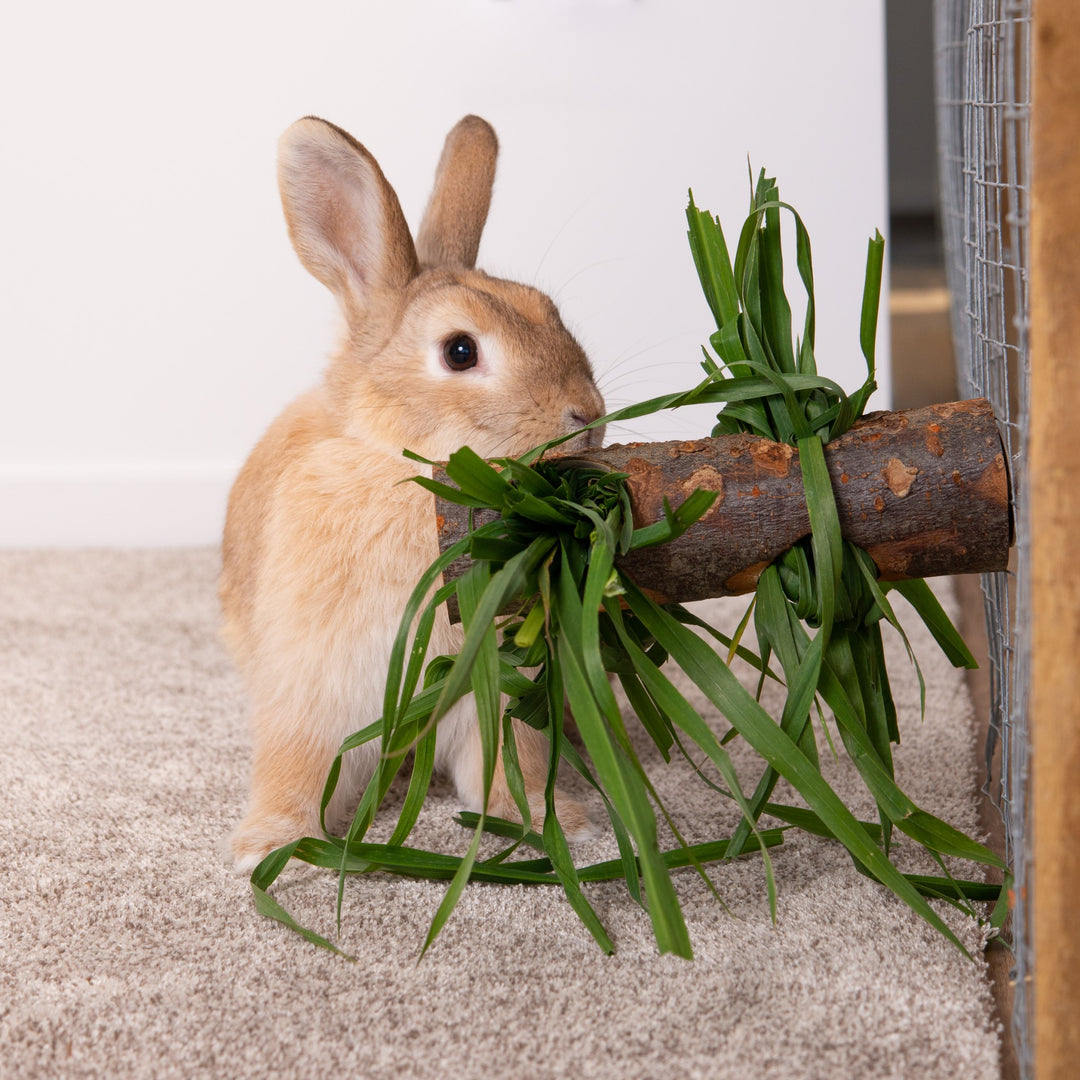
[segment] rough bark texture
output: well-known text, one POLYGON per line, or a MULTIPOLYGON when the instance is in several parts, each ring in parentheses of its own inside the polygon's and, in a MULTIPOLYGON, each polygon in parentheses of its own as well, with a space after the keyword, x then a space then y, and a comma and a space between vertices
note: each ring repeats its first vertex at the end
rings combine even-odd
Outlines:
MULTIPOLYGON (((870 414, 825 449, 844 536, 870 553, 883 580, 1005 570, 1011 538, 1007 472, 1000 437, 988 402, 980 399, 899 412, 870 414)), ((707 514, 676 541, 627 554, 617 564, 634 582, 664 600, 680 602, 753 591, 761 570, 810 531, 797 450, 747 434, 687 441, 615 445, 574 457, 626 473, 637 527, 660 520, 665 496, 674 508, 699 487, 719 492, 707 514)), ((468 510, 437 499, 437 522, 443 551, 464 535, 468 525, 468 510)), ((448 571, 448 579, 463 571, 467 561, 461 560, 448 571)))

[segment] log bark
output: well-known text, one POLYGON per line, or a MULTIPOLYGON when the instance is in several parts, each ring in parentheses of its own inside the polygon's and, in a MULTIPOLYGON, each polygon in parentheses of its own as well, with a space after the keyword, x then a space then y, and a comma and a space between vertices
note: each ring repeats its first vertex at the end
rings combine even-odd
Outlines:
MULTIPOLYGON (((989 403, 979 399, 905 411, 872 413, 824 448, 844 536, 870 553, 883 580, 1005 570, 1012 538, 1008 478, 1002 445, 989 403)), ((678 540, 622 556, 616 565, 635 583, 663 601, 680 602, 752 592, 764 567, 810 532, 798 453, 793 447, 749 435, 734 435, 688 441, 616 445, 566 457, 626 473, 637 528, 662 519, 664 497, 675 508, 698 487, 719 493, 711 509, 678 540)), ((466 534, 469 510, 437 499, 436 510, 441 551, 466 534)), ((463 558, 447 571, 448 580, 463 572, 469 562, 463 558)))

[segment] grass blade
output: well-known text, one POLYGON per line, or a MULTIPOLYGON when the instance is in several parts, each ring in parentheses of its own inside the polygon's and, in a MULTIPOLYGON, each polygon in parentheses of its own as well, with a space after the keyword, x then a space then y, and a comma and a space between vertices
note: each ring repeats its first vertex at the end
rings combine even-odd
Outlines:
POLYGON ((747 692, 708 646, 634 589, 652 631, 696 684, 760 754, 799 791, 819 817, 855 858, 876 878, 967 955, 967 951, 957 937, 872 841, 829 785, 790 739, 747 692))

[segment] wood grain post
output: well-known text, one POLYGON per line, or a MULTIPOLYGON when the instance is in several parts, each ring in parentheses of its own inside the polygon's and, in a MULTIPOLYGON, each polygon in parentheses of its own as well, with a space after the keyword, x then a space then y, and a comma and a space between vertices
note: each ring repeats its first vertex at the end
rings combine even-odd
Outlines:
POLYGON ((1075 0, 1036 0, 1033 6, 1032 213, 1030 240, 1030 315, 1031 405, 1029 458, 1032 597, 1030 727, 1032 745, 1031 806, 1033 837, 1034 1044, 1037 1080, 1070 1080, 1080 1074, 1080 917, 1077 912, 1080 864, 1080 576, 1073 553, 1080 530, 1080 488, 1069 472, 1080 456, 1080 63, 1080 4, 1075 0))

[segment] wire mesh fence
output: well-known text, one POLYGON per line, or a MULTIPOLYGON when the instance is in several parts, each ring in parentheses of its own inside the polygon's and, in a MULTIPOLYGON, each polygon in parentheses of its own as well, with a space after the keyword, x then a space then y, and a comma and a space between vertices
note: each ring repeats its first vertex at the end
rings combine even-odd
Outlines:
POLYGON ((1029 874, 1028 755, 1028 548, 1026 462, 1029 374, 1027 344, 1028 282, 1027 246, 1030 200, 1029 149, 1031 0, 935 0, 935 60, 942 223, 958 378, 964 396, 984 396, 992 402, 1009 460, 1017 543, 1010 573, 984 575, 982 582, 988 635, 992 712, 986 748, 988 792, 1001 811, 1005 826, 1006 856, 1015 877, 1015 902, 1009 930, 1014 958, 1013 1038, 1023 1079, 1033 1076, 1030 1028, 1032 956, 1027 895, 1029 874))

